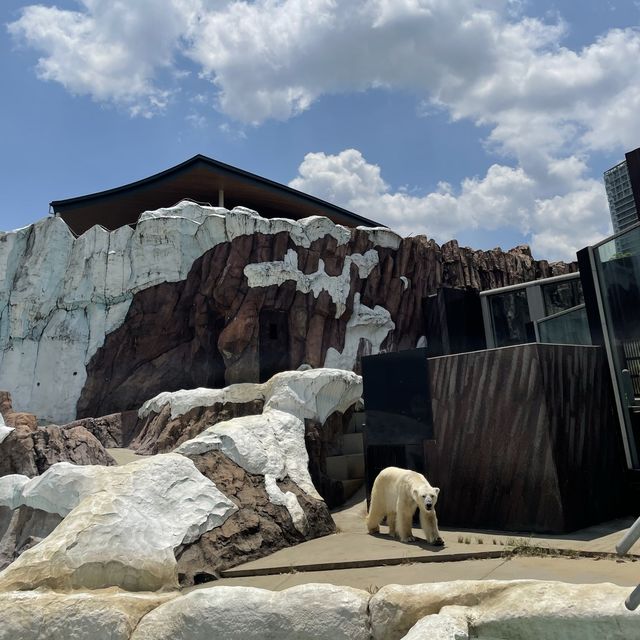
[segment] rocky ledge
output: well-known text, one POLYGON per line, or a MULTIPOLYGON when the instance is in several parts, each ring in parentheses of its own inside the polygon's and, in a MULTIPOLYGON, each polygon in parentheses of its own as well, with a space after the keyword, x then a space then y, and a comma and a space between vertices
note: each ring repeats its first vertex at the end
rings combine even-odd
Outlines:
MULTIPOLYGON (((58 461, 36 477, 13 473, 0 476, 0 561, 8 567, 0 574, 0 590, 123 588, 130 591, 155 590, 214 579, 221 569, 336 530, 326 505, 314 487, 308 468, 309 461, 305 445, 305 419, 323 425, 328 417, 346 411, 360 399, 362 389, 360 376, 343 370, 319 369, 280 373, 264 384, 235 385, 221 390, 200 389, 160 394, 141 407, 137 426, 129 427, 141 442, 153 443, 161 434, 164 451, 180 443, 171 453, 151 455, 121 467, 101 465, 82 466, 58 461), (262 412, 215 421, 212 407, 236 405, 262 412), (210 417, 194 426, 190 421, 194 414, 210 417), (181 425, 187 434, 198 434, 184 441, 181 425)), ((123 439, 123 417, 113 416, 88 423, 107 442, 123 439)), ((82 430, 101 447, 100 442, 79 423, 57 428, 62 433, 82 430)), ((0 455, 10 449, 14 431, 0 445, 0 455)))
POLYGON ((181 594, 176 592, 135 594, 112 590, 65 594, 46 591, 0 593, 0 640, 14 640, 24 638, 73 638, 77 640, 206 640, 213 638, 228 640, 457 640, 505 638, 523 640, 634 640, 638 638, 640 615, 626 610, 623 603, 629 589, 608 584, 582 585, 532 581, 457 581, 453 582, 406 586, 388 585, 374 595, 362 590, 323 584, 308 584, 276 592, 248 587, 214 587, 181 594))

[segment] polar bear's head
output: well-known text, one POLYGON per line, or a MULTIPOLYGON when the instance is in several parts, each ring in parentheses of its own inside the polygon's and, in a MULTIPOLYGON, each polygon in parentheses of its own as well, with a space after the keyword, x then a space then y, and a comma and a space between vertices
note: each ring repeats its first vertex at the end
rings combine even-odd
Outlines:
POLYGON ((414 489, 414 498, 419 505, 424 505, 424 507, 427 511, 431 511, 435 507, 438 497, 440 489, 437 487, 426 486, 414 489))

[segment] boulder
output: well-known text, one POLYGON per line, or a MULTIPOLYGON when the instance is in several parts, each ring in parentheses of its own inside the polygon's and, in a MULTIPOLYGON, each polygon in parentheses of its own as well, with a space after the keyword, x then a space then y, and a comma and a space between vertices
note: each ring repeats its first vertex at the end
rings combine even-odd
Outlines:
POLYGON ((93 589, 116 586, 132 591, 151 590, 178 586, 176 550, 195 541, 205 532, 222 524, 237 508, 186 457, 175 454, 164 454, 134 462, 122 467, 78 466, 59 462, 42 475, 27 482, 21 488, 20 504, 65 518, 42 542, 24 552, 0 574, 0 591, 34 589, 40 587, 55 589, 93 589))
POLYGON ((108 453, 100 442, 88 430, 81 426, 74 426, 67 428, 54 425, 33 428, 27 425, 19 425, 3 439, 0 445, 0 476, 11 474, 19 474, 32 477, 43 473, 54 464, 64 461, 80 465, 114 465, 115 461, 108 453))
POLYGON ((368 593, 359 590, 322 584, 308 584, 276 592, 249 587, 215 587, 197 590, 158 607, 143 618, 130 640, 208 640, 212 638, 231 640, 364 640, 370 639, 367 615, 368 593))
POLYGON ((467 637, 490 638, 505 638, 523 640, 597 640, 604 638, 615 640, 631 640, 637 637, 640 614, 625 609, 624 600, 631 589, 610 584, 572 584, 528 580, 512 581, 498 581, 486 580, 410 585, 388 585, 380 589, 370 600, 369 607, 372 636, 373 640, 400 640, 404 638, 446 639, 457 638, 458 627, 464 639, 464 620, 468 623, 467 637), (413 626, 426 617, 431 619, 419 626, 413 626), (421 633, 424 627, 434 634, 421 633))
POLYGON ((159 413, 151 412, 137 422, 134 431, 134 437, 129 446, 139 454, 146 455, 168 452, 184 442, 193 438, 212 425, 237 417, 262 413, 264 401, 260 398, 243 402, 234 402, 230 401, 216 402, 212 405, 193 407, 183 414, 172 416, 170 403, 159 409, 159 413))
POLYGON ((129 640, 140 619, 150 611, 174 598, 178 594, 135 594, 118 592, 114 590, 103 590, 90 593, 80 593, 68 594, 38 591, 32 592, 25 591, 0 593, 0 640, 67 640, 129 640))
POLYGON ((215 579, 221 571, 229 567, 268 555, 282 548, 300 543, 306 540, 335 532, 335 526, 325 502, 306 494, 287 476, 275 483, 281 495, 290 496, 296 503, 302 515, 303 528, 297 526, 286 507, 273 501, 266 489, 264 476, 249 473, 218 450, 212 450, 207 452, 190 456, 200 472, 214 482, 216 486, 238 506, 238 511, 234 512, 221 526, 204 533, 198 540, 182 548, 177 555, 180 583, 184 586, 200 583, 215 579))

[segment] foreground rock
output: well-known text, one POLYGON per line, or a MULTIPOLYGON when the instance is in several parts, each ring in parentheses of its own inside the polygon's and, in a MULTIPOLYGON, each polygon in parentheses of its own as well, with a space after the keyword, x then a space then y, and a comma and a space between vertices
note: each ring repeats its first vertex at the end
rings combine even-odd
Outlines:
POLYGON ((109 589, 90 593, 67 594, 43 591, 0 593, 0 640, 68 640, 129 640, 140 619, 150 611, 173 598, 178 594, 131 594, 109 589))
POLYGON ((640 626, 640 612, 629 612, 623 602, 632 589, 609 584, 576 585, 563 583, 524 580, 520 581, 463 581, 405 586, 387 585, 372 597, 369 604, 373 640, 464 640, 471 638, 518 640, 615 640, 630 640, 638 638, 640 626), (466 626, 466 635, 460 635, 466 626), (429 620, 421 622, 427 615, 429 620))
MULTIPOLYGON (((218 406, 261 406, 262 414, 244 416, 213 424, 193 438, 179 445, 174 451, 192 459, 200 471, 214 482, 240 509, 221 527, 209 532, 179 554, 179 571, 183 585, 206 580, 225 567, 262 556, 289 545, 333 532, 335 527, 326 505, 314 487, 309 471, 309 461, 305 443, 305 419, 325 424, 329 416, 343 413, 359 400, 362 390, 361 377, 351 372, 327 369, 278 373, 265 384, 234 385, 222 390, 201 389, 161 394, 144 404, 140 411, 144 433, 158 431, 154 426, 172 424, 173 437, 180 438, 179 420, 184 416, 206 415, 208 408, 218 406)), ((188 417, 185 426, 189 430, 194 428, 188 417)))
POLYGON ((56 514, 64 518, 47 538, 21 555, 0 574, 0 590, 27 590, 45 587, 58 590, 89 589, 116 586, 132 591, 154 590, 178 585, 176 551, 181 545, 190 544, 205 532, 222 524, 237 507, 196 469, 190 460, 177 454, 167 454, 135 462, 122 467, 79 467, 64 463, 56 464, 41 476, 27 482, 20 488, 18 498, 16 488, 6 487, 5 496, 0 496, 0 504, 13 503, 56 514))
POLYGON ((129 594, 113 590, 66 594, 43 591, 0 593, 0 640, 19 640, 73 638, 99 640, 223 640, 469 640, 473 638, 498 640, 638 640, 640 613, 627 611, 623 603, 630 589, 609 584, 573 585, 554 582, 522 581, 457 581, 409 586, 388 585, 373 596, 362 590, 323 584, 308 584, 276 592, 248 587, 215 587, 193 591, 188 594, 129 594))
POLYGON ((309 474, 304 419, 324 422, 327 417, 346 410, 359 400, 362 388, 360 376, 343 370, 321 369, 280 373, 263 385, 243 385, 243 389, 204 390, 163 394, 147 402, 140 412, 140 416, 168 416, 172 419, 216 404, 221 395, 230 398, 239 393, 249 403, 258 401, 265 411, 258 415, 240 417, 214 424, 192 439, 182 443, 173 453, 153 455, 120 467, 82 467, 60 462, 32 481, 20 474, 0 478, 0 508, 4 508, 5 534, 1 541, 5 562, 14 560, 0 576, 0 587, 15 589, 53 588, 58 589, 98 588, 116 586, 130 590, 158 589, 213 579, 221 569, 336 530, 327 507, 316 491, 309 474), (46 514, 54 514, 63 520, 58 524, 46 514))
POLYGON ((366 640, 370 639, 367 615, 368 594, 363 591, 330 585, 309 584, 277 592, 247 587, 217 587, 193 592, 157 608, 143 619, 133 635, 131 640, 206 640, 215 637, 231 640, 295 640, 304 639, 331 640, 366 640))

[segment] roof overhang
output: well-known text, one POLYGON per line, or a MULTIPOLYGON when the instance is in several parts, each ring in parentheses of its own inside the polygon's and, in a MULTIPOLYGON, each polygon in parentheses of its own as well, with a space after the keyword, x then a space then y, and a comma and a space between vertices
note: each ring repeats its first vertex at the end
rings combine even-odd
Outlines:
POLYGON ((235 206, 243 206, 255 210, 261 215, 268 218, 279 217, 299 219, 315 215, 326 216, 336 223, 351 227, 360 226, 374 227, 385 226, 302 192, 201 155, 197 155, 181 164, 149 177, 126 185, 100 192, 50 203, 52 213, 63 218, 75 234, 80 235, 96 224, 111 230, 127 225, 134 225, 142 212, 176 205, 180 200, 188 199, 217 206, 219 202, 219 192, 224 191, 224 206, 229 209, 235 206))

